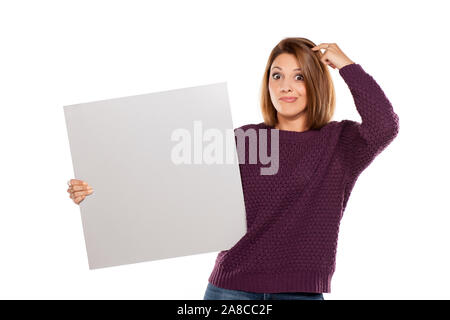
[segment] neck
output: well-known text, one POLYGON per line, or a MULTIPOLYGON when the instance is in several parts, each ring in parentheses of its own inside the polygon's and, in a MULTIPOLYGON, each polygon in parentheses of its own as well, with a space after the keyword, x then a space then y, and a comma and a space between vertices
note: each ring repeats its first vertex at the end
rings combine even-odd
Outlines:
POLYGON ((278 118, 278 122, 275 126, 276 129, 290 131, 300 132, 307 131, 308 129, 305 125, 303 118, 298 119, 294 120, 287 120, 278 118))

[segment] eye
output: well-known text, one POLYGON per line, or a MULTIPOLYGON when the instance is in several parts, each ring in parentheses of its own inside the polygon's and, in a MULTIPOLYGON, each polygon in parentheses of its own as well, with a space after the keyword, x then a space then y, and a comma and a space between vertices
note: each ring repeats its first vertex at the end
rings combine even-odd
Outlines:
POLYGON ((275 79, 275 76, 279 75, 279 73, 273 73, 272 76, 273 79, 275 79))
MULTIPOLYGON (((274 77, 279 76, 279 73, 273 73, 272 76, 273 79, 277 80, 278 79, 274 77)), ((299 74, 296 75, 296 79, 297 77, 301 77, 301 79, 298 79, 302 81, 303 79, 304 81, 304 79, 303 75, 299 73, 299 74)))

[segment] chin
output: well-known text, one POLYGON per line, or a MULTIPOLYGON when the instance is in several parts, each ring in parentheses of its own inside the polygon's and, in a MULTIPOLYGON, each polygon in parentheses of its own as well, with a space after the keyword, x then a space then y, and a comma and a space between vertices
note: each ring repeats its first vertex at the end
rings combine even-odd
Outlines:
POLYGON ((286 112, 281 111, 281 112, 277 110, 277 113, 286 118, 292 118, 298 115, 304 111, 306 109, 301 109, 303 110, 297 110, 293 112, 294 111, 286 112))

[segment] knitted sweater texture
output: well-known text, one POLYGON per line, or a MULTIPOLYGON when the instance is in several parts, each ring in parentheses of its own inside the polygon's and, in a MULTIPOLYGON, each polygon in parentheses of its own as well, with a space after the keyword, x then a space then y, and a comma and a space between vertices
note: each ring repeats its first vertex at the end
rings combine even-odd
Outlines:
POLYGON ((374 79, 358 64, 350 64, 340 68, 339 73, 351 91, 357 110, 361 117, 361 123, 350 120, 331 121, 319 129, 300 132, 274 129, 264 123, 243 125, 241 129, 255 129, 260 139, 259 129, 266 129, 270 155, 271 130, 277 130, 279 139, 279 167, 276 174, 262 175, 260 169, 269 165, 249 163, 246 152, 247 162, 239 164, 246 212, 247 232, 230 250, 220 251, 208 281, 215 286, 228 289, 262 293, 299 292, 331 293, 331 281, 335 268, 339 227, 341 219, 351 192, 359 175, 391 142, 399 132, 399 119, 390 102, 374 79))

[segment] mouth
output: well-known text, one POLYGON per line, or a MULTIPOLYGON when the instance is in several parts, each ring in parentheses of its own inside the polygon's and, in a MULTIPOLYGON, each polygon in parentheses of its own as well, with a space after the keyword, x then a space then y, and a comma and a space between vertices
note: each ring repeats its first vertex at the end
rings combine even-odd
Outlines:
POLYGON ((285 102, 291 103, 296 101, 298 99, 295 97, 283 97, 279 99, 285 102))

